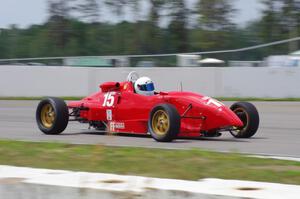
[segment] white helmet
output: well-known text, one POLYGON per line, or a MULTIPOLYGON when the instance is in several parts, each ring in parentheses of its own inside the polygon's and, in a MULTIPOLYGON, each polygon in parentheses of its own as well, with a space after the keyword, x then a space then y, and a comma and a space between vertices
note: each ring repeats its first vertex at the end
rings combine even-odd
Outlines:
POLYGON ((154 85, 151 79, 147 77, 143 77, 139 78, 134 84, 134 87, 137 94, 139 94, 149 96, 154 95, 154 85))

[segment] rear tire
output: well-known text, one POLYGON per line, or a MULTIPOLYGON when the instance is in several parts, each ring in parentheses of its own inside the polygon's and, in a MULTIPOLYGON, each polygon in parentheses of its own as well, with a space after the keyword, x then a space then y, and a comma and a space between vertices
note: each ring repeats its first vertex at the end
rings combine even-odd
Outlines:
POLYGON ((174 106, 170 104, 160 104, 153 108, 150 114, 150 117, 148 123, 148 127, 151 135, 156 141, 161 142, 170 142, 174 139, 176 138, 180 131, 180 120, 181 122, 180 116, 178 112, 174 106))
POLYGON ((43 133, 52 135, 59 134, 64 131, 67 126, 69 119, 69 115, 68 108, 65 102, 62 100, 58 98, 51 97, 41 100, 41 101, 38 105, 36 112, 36 121, 39 128, 43 133))
POLYGON ((234 137, 239 138, 249 138, 253 136, 257 131, 259 126, 259 115, 257 110, 255 106, 252 104, 248 102, 236 102, 238 103, 234 103, 230 108, 241 120, 244 124, 244 126, 239 128, 237 128, 230 132, 234 137))

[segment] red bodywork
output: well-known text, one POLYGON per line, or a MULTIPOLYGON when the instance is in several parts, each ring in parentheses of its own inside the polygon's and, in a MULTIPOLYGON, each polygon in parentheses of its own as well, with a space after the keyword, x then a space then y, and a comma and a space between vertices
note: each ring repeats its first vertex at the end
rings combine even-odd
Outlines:
POLYGON ((120 83, 116 82, 107 82, 99 86, 102 90, 79 101, 73 101, 68 103, 69 109, 77 111, 76 119, 85 122, 103 122, 109 127, 109 131, 120 133, 147 134, 148 132, 148 122, 151 110, 157 105, 166 103, 174 105, 181 117, 181 123, 179 137, 198 137, 203 135, 203 132, 209 132, 232 129, 232 127, 239 127, 243 126, 242 121, 228 107, 214 99, 198 94, 190 92, 162 92, 158 93, 153 96, 145 96, 134 93, 133 83, 128 81, 120 83))

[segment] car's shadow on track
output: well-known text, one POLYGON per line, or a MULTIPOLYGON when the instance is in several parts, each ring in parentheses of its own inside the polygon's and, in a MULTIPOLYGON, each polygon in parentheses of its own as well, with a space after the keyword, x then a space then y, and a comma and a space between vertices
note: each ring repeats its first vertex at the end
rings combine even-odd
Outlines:
POLYGON ((266 137, 252 137, 248 139, 257 140, 265 140, 269 138, 266 137))
POLYGON ((109 133, 102 131, 97 131, 93 130, 89 131, 85 130, 84 131, 72 133, 65 133, 61 134, 61 136, 65 136, 78 135, 96 135, 113 136, 130 137, 135 137, 148 138, 152 136, 148 135, 144 135, 132 134, 127 133, 129 134, 123 133, 109 133))
POLYGON ((59 135, 64 136, 79 135, 107 135, 107 134, 106 132, 98 131, 81 131, 83 132, 80 132, 68 133, 69 132, 65 133, 59 135))
MULTIPOLYGON (((260 137, 258 138, 240 139, 232 138, 210 137, 202 137, 196 138, 184 137, 180 137, 177 139, 172 141, 172 143, 189 143, 196 140, 199 141, 219 142, 249 142, 254 139, 268 139, 260 137)), ((98 131, 92 130, 88 131, 86 130, 81 132, 69 133, 61 134, 60 136, 82 135, 95 135, 110 136, 123 137, 142 138, 147 138, 145 139, 153 138, 149 135, 144 135, 120 133, 109 134, 109 133, 102 131, 98 131)))
POLYGON ((244 139, 228 138, 212 137, 200 137, 198 138, 181 138, 179 139, 192 140, 204 141, 215 142, 248 142, 252 139, 244 139))

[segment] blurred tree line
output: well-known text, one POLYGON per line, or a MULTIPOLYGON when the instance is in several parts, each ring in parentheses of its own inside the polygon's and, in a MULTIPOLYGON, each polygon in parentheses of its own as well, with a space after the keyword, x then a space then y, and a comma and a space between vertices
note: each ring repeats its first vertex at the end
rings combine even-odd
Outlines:
MULTIPOLYGON (((240 48, 298 36, 300 32, 300 0, 260 0, 264 7, 261 18, 242 27, 233 23, 233 18, 239 16, 239 12, 233 8, 234 1, 226 0, 198 0, 193 8, 188 8, 186 0, 55 0, 48 0, 48 20, 44 24, 31 26, 25 29, 21 29, 14 25, 7 29, 0 29, 0 58, 50 57, 55 56, 115 55, 128 54, 147 54, 204 51, 240 48), (118 23, 105 22, 100 18, 105 14, 104 10, 116 19, 120 19, 118 23), (140 12, 144 12, 143 5, 146 1, 149 6, 147 19, 142 20, 140 12), (129 11, 134 19, 129 21, 122 20, 129 11), (166 25, 161 25, 162 21, 167 21, 166 25)), ((235 53, 228 55, 218 55, 219 57, 228 56, 235 60, 255 60, 271 54, 283 54, 298 49, 298 42, 293 43, 273 48, 260 49, 247 53, 235 53)))

